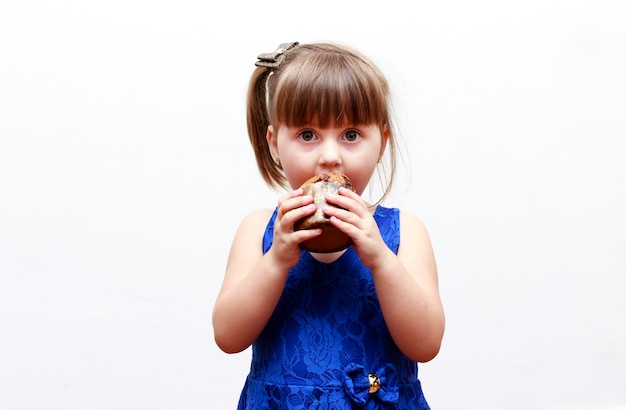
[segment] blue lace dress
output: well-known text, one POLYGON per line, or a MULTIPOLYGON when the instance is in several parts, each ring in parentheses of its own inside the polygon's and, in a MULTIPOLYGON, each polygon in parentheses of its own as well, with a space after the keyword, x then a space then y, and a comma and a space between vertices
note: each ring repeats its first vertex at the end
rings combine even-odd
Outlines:
MULTIPOLYGON (((238 409, 258 410, 263 409, 335 409, 340 410, 363 409, 430 409, 422 393, 416 363, 405 356, 394 343, 385 324, 376 294, 370 270, 363 265, 351 246, 333 263, 321 263, 304 250, 298 265, 290 270, 284 291, 272 316, 265 328, 253 345, 251 369, 240 397, 238 409), (370 379, 380 384, 371 388, 370 379)), ((391 250, 397 253, 399 242, 399 209, 378 206, 374 215, 384 240, 391 250)), ((276 215, 275 211, 267 226, 263 240, 263 251, 267 252, 272 243, 274 222, 276 215)))

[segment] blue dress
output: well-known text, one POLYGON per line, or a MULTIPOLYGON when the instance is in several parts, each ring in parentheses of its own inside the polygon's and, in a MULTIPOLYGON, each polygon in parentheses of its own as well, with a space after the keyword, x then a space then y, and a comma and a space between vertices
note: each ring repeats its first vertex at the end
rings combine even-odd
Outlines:
MULTIPOLYGON (((238 409, 256 410, 265 409, 332 409, 341 410, 364 409, 430 409, 422 393, 417 364, 400 351, 390 336, 381 312, 370 270, 362 264, 355 250, 351 246, 333 263, 320 263, 306 251, 302 251, 299 263, 290 270, 283 293, 273 314, 263 331, 253 345, 251 369, 240 397, 238 409), (370 380, 379 382, 379 388, 370 392, 370 380)), ((398 209, 379 206, 373 214, 386 245, 397 254, 400 237, 398 209)), ((268 223, 263 239, 263 251, 267 252, 272 243, 276 210, 268 223)))

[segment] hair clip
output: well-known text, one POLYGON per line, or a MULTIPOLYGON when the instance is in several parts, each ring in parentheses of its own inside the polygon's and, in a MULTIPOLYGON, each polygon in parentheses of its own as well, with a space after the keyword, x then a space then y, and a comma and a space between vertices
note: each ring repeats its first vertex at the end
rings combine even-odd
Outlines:
POLYGON ((259 59, 255 63, 256 66, 275 68, 279 67, 285 57, 285 53, 290 50, 291 50, 299 45, 299 42, 292 42, 280 44, 274 52, 270 53, 266 53, 260 54, 257 58, 259 59))

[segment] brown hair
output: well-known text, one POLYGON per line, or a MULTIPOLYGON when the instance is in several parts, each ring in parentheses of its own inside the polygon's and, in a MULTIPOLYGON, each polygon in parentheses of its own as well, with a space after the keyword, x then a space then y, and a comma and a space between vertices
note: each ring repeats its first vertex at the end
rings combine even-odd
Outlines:
POLYGON ((266 138, 268 126, 299 126, 307 124, 315 124, 321 127, 351 124, 379 125, 381 132, 388 130, 389 170, 382 170, 387 180, 380 203, 390 190, 396 167, 396 144, 391 112, 390 93, 388 82, 373 62, 358 52, 347 47, 328 43, 301 44, 284 53, 277 67, 258 67, 254 70, 249 85, 247 103, 247 122, 249 138, 255 153, 257 164, 263 178, 270 187, 286 187, 287 183, 280 167, 273 161, 266 138))

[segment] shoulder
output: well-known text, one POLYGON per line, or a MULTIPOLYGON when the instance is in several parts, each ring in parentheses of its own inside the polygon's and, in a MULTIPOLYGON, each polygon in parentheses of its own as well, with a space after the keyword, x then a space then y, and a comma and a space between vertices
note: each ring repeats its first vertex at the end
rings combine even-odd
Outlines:
POLYGON ((409 247, 414 250, 416 247, 425 248, 428 252, 431 247, 430 239, 428 231, 423 221, 419 217, 412 213, 405 211, 399 211, 400 225, 400 233, 401 237, 400 244, 401 244, 400 249, 409 247))
POLYGON ((415 215, 409 212, 400 211, 400 245, 398 251, 398 256, 403 262, 411 274, 424 286, 429 286, 434 292, 437 287, 437 269, 434 252, 428 231, 423 221, 415 215))
POLYGON ((377 215, 383 218, 387 218, 396 219, 400 226, 401 232, 405 231, 410 234, 413 233, 427 233, 425 225, 419 217, 412 213, 396 208, 390 208, 379 206, 376 211, 376 215, 377 215))
POLYGON ((397 211, 399 214, 401 227, 405 227, 409 229, 426 230, 425 224, 423 222, 418 216, 412 213, 402 210, 397 211))
POLYGON ((241 280, 262 256, 262 239, 264 231, 272 214, 272 209, 259 209, 249 213, 242 219, 232 242, 227 262, 225 275, 220 293, 241 280))
POLYGON ((245 215, 241 223, 254 223, 252 224, 263 222, 267 223, 271 217, 275 210, 270 208, 261 208, 252 211, 245 215))
POLYGON ((244 216, 239 226, 237 236, 239 236, 242 234, 247 235, 254 232, 258 232, 263 233, 267 225, 273 214, 274 210, 269 208, 263 208, 252 211, 244 216))
POLYGON ((273 213, 273 209, 259 209, 249 213, 242 219, 233 239, 228 260, 228 267, 240 265, 262 255, 262 247, 264 232, 273 213))

